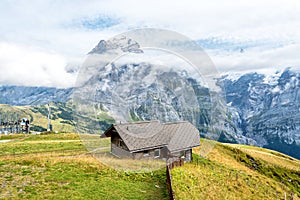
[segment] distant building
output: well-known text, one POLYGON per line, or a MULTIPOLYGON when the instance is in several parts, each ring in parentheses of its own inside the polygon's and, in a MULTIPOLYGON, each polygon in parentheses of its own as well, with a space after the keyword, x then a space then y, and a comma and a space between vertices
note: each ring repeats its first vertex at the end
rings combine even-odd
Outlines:
POLYGON ((145 159, 162 159, 167 160, 168 158, 177 157, 183 158, 186 162, 190 162, 192 159, 192 148, 200 146, 200 140, 199 131, 191 123, 187 122, 161 123, 158 121, 144 121, 146 122, 123 123, 111 125, 100 137, 111 137, 111 153, 120 158, 145 159))
POLYGON ((20 123, 23 133, 29 133, 30 129, 28 128, 30 128, 29 124, 30 124, 29 120, 27 118, 23 118, 21 121, 21 123, 20 123))

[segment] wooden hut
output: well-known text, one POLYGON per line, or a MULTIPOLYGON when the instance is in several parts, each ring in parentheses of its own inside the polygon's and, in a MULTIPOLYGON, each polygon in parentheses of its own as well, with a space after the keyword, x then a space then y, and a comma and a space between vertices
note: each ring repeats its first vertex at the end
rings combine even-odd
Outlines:
POLYGON ((145 121, 141 122, 113 124, 107 129, 101 137, 111 137, 111 153, 120 158, 145 159, 162 159, 166 160, 173 157, 183 158, 186 162, 190 162, 192 159, 192 148, 196 147, 200 145, 200 140, 199 131, 190 123, 185 121, 181 122, 165 123, 161 123, 158 121, 145 121))

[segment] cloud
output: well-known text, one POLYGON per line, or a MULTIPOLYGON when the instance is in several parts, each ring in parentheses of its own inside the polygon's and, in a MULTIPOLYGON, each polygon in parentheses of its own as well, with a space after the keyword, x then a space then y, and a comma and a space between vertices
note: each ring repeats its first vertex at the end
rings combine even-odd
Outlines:
POLYGON ((76 79, 76 73, 69 73, 65 70, 66 62, 65 58, 57 54, 43 50, 29 47, 18 46, 18 45, 7 43, 0 43, 0 59, 1 67, 0 80, 0 84, 22 85, 29 86, 35 85, 36 86, 61 87, 72 87, 75 79, 76 79))
MULTIPOLYGON (((225 2, 221 0, 213 1, 197 1, 193 0, 181 1, 168 0, 162 1, 157 0, 147 1, 129 0, 125 2, 120 0, 85 1, 81 0, 67 1, 60 1, 46 0, 42 1, 34 0, 29 2, 23 1, 2 0, 0 7, 0 35, 1 53, 6 53, 7 57, 1 56, 0 65, 1 70, 7 70, 10 65, 18 74, 23 68, 25 63, 31 69, 35 69, 35 74, 27 73, 27 83, 45 85, 60 85, 64 87, 71 84, 54 79, 49 79, 55 71, 60 72, 62 78, 71 82, 70 74, 65 71, 72 71, 84 60, 87 53, 102 39, 107 39, 119 33, 137 28, 149 27, 170 29, 183 34, 198 42, 208 52, 219 71, 224 72, 236 70, 257 70, 261 68, 283 67, 292 65, 300 68, 300 62, 294 50, 298 51, 298 46, 300 42, 300 4, 298 0, 267 0, 239 1, 229 0, 225 2), (20 53, 25 52, 28 57, 39 57, 44 59, 30 61, 20 53), (246 49, 243 55, 238 52, 240 48, 246 49), (43 77, 44 83, 38 78, 43 77), (9 48, 9 53, 5 51, 9 48), (7 61, 11 58, 16 59, 7 61)), ((5 77, 1 75, 0 83, 4 84, 23 83, 15 80, 13 75, 5 77)))
POLYGON ((291 67, 295 69, 299 69, 300 60, 299 55, 300 48, 300 44, 290 44, 281 47, 271 48, 266 49, 258 47, 254 47, 247 49, 245 49, 242 54, 239 50, 232 51, 228 51, 220 53, 219 50, 214 50, 208 51, 208 53, 221 73, 228 74, 237 72, 241 73, 245 73, 253 71, 260 72, 265 74, 272 73, 279 69, 283 69, 289 67, 291 67))

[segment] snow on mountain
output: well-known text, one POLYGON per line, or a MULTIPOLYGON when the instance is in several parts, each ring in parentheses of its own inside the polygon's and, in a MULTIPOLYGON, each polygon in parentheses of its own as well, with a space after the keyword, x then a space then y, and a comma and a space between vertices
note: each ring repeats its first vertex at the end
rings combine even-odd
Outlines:
POLYGON ((266 147, 284 152, 299 158, 300 142, 300 89, 300 74, 289 69, 273 74, 267 76, 263 74, 253 73, 245 74, 235 81, 226 78, 222 79, 226 95, 226 100, 228 107, 234 109, 238 112, 239 120, 243 123, 236 123, 237 127, 242 130, 242 134, 247 137, 251 138, 255 140, 255 145, 266 147))

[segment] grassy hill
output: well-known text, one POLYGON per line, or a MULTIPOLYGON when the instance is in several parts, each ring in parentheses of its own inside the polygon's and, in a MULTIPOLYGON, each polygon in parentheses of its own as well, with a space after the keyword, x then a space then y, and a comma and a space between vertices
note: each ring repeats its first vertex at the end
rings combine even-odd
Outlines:
MULTIPOLYGON (((127 199, 168 199, 166 188, 166 177, 164 169, 149 173, 140 173, 117 171, 102 164, 87 152, 77 134, 22 135, 1 135, 0 140, 11 140, 10 142, 0 143, 0 198, 9 199, 127 199)), ((300 161, 275 151, 250 146, 216 143, 211 153, 205 158, 199 156, 200 148, 194 149, 193 162, 172 170, 173 185, 175 192, 176 199, 299 199, 300 193, 300 161)))
POLYGON ((96 159, 88 153, 79 139, 77 134, 52 134, 48 135, 10 135, 6 136, 2 135, 1 139, 13 141, 5 143, 0 143, 0 199, 110 199, 147 199, 151 200, 156 199, 168 199, 165 184, 165 175, 164 170, 158 171, 151 173, 135 173, 116 171, 103 165, 96 159))
MULTIPOLYGON (((0 113, 3 115, 9 116, 8 118, 14 117, 14 119, 17 114, 21 118, 28 118, 30 121, 31 131, 46 131, 48 122, 47 116, 48 114, 48 109, 47 105, 29 106, 13 106, 4 104, 0 104, 0 113)), ((55 131, 66 132, 74 132, 74 123, 72 119, 72 114, 71 105, 64 103, 55 103, 50 104, 52 114, 51 117, 51 123, 55 131)))
MULTIPOLYGON (((47 130, 48 118, 47 120, 48 112, 48 105, 26 106, 13 106, 5 104, 0 104, 0 114, 4 115, 9 116, 8 118, 14 117, 17 115, 21 118, 28 118, 30 121, 30 131, 36 131, 41 132, 47 130)), ((71 101, 66 103, 50 103, 51 113, 51 123, 54 131, 70 133, 71 132, 75 132, 75 122, 74 118, 78 117, 73 111, 71 101)), ((110 124, 114 122, 114 120, 104 113, 101 114, 98 119, 93 116, 86 116, 80 117, 81 124, 77 124, 76 126, 79 126, 81 130, 85 131, 91 129, 90 127, 96 127, 95 133, 101 132, 101 130, 105 130, 110 124)))
POLYGON ((201 149, 196 148, 194 152, 194 159, 192 163, 186 164, 182 167, 172 170, 173 180, 173 184, 177 199, 299 199, 300 193, 300 161, 286 155, 270 150, 251 146, 232 144, 228 144, 216 143, 215 147, 205 159, 197 155, 201 149))

